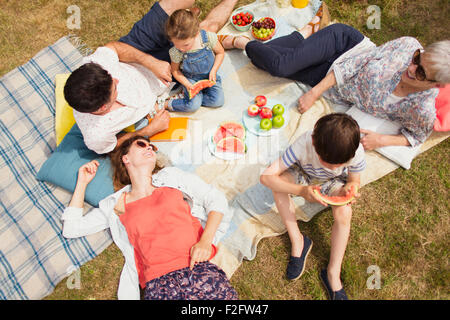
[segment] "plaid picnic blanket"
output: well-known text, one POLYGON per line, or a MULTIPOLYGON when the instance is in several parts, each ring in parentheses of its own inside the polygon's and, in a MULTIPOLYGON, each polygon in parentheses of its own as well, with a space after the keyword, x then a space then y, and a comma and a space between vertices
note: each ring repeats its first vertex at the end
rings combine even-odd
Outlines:
POLYGON ((2 179, 0 190, 0 299, 39 299, 51 293, 58 282, 85 263, 99 254, 112 242, 109 232, 105 231, 91 236, 77 239, 65 239, 62 235, 62 226, 60 216, 71 195, 63 190, 36 180, 35 175, 43 163, 56 147, 54 128, 55 100, 54 93, 54 80, 56 74, 70 72, 80 65, 82 56, 70 41, 69 37, 65 37, 41 51, 25 64, 17 68, 0 78, 0 175, 2 179))

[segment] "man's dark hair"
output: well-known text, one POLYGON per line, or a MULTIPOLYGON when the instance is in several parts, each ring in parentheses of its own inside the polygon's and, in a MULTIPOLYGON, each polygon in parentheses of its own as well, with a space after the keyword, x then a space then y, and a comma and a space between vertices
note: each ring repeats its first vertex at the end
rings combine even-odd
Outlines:
POLYGON ((333 113, 322 117, 316 122, 312 136, 315 150, 322 160, 330 164, 341 164, 345 163, 354 157, 360 142, 360 131, 358 123, 350 116, 344 113, 333 113))
POLYGON ((113 80, 110 74, 99 65, 95 63, 86 63, 71 73, 64 87, 64 96, 69 105, 79 112, 86 113, 94 112, 110 100, 113 80))

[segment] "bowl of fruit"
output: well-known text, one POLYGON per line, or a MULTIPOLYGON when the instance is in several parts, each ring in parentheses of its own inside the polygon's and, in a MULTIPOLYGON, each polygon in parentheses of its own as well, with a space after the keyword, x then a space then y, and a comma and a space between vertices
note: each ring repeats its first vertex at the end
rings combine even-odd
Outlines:
POLYGON ((252 11, 248 10, 238 10, 234 12, 233 13, 230 18, 230 22, 237 30, 242 31, 247 31, 251 28, 250 27, 254 21, 254 14, 252 11))
POLYGON ((254 38, 258 40, 265 41, 270 39, 274 36, 276 28, 276 25, 275 20, 269 17, 264 17, 252 23, 252 25, 251 32, 254 38))

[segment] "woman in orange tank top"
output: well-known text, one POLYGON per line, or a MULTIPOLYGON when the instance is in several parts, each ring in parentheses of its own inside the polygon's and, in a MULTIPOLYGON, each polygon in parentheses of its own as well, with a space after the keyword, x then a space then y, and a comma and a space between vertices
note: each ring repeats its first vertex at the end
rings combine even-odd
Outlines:
POLYGON ((227 231, 232 215, 226 197, 219 191, 195 175, 183 171, 175 167, 159 168, 156 164, 156 149, 145 137, 135 136, 123 142, 111 155, 111 161, 114 172, 113 182, 117 192, 100 201, 99 208, 93 208, 83 216, 85 189, 96 174, 99 162, 94 160, 80 167, 74 194, 62 217, 64 237, 74 238, 89 235, 109 228, 114 241, 123 254, 125 261, 120 278, 118 292, 118 299, 139 299, 142 295, 139 286, 144 290, 144 299, 181 299, 185 300, 214 299, 237 299, 237 294, 223 271, 217 266, 209 261, 215 254, 216 250, 215 246, 227 231))
POLYGON ((123 193, 122 201, 118 201, 116 208, 120 220, 125 227, 130 242, 134 249, 135 261, 139 277, 139 282, 144 291, 144 299, 237 299, 237 293, 232 287, 223 271, 215 265, 208 261, 215 255, 216 249, 212 242, 216 231, 222 219, 222 213, 213 211, 209 212, 207 221, 204 229, 197 218, 192 216, 190 207, 183 192, 173 187, 156 187, 152 182, 152 175, 155 169, 156 161, 156 148, 145 137, 137 136, 123 142, 111 156, 112 164, 114 171, 114 183, 116 188, 120 188, 131 183, 131 191, 123 193))

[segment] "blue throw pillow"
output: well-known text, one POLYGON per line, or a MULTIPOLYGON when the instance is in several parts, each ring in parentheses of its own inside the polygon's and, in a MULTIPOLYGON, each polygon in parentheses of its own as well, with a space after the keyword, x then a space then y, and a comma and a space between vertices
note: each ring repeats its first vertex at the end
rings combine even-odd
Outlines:
POLYGON ((87 148, 83 140, 82 134, 76 123, 66 135, 60 144, 45 163, 41 167, 36 177, 38 180, 48 182, 60 187, 68 191, 73 192, 75 188, 79 169, 82 165, 94 159, 99 161, 99 166, 95 177, 89 184, 86 190, 85 201, 93 206, 98 207, 99 201, 114 193, 112 178, 112 171, 109 157, 98 154, 87 148))

